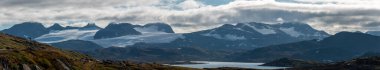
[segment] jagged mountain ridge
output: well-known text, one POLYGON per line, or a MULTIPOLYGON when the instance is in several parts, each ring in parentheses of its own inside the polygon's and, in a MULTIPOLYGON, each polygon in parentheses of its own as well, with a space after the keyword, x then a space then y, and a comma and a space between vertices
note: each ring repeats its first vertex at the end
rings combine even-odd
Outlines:
POLYGON ((145 33, 155 33, 159 32, 164 33, 174 33, 174 32, 170 25, 163 23, 149 23, 145 25, 141 26, 142 25, 133 25, 129 23, 111 23, 103 29, 100 30, 95 34, 94 39, 98 39, 111 38, 119 37, 129 35, 141 35, 145 33))
MULTIPOLYGON (((144 43, 145 46, 157 46, 151 48, 158 49, 154 51, 160 51, 160 49, 166 49, 186 47, 198 47, 207 50, 207 56, 203 57, 205 55, 195 55, 191 54, 189 57, 199 56, 199 58, 210 59, 215 59, 223 57, 221 56, 231 55, 232 53, 241 52, 247 50, 253 49, 264 46, 278 44, 293 42, 312 39, 319 39, 329 35, 325 32, 316 30, 306 24, 300 23, 291 23, 273 24, 269 24, 252 22, 250 23, 239 23, 235 25, 227 24, 213 29, 195 32, 191 33, 179 34, 171 33, 173 32, 170 26, 162 23, 157 23, 147 24, 143 26, 139 25, 134 25, 127 23, 111 24, 109 25, 116 26, 121 29, 126 28, 135 32, 138 32, 142 35, 126 35, 110 36, 110 38, 98 39, 92 39, 100 30, 111 28, 113 30, 120 30, 118 29, 113 29, 113 27, 110 27, 98 30, 65 30, 57 31, 53 33, 46 34, 36 39, 36 40, 41 42, 50 43, 59 47, 65 49, 83 52, 88 52, 95 56, 99 57, 103 57, 122 53, 131 54, 128 52, 119 52, 113 51, 112 46, 121 47, 137 47, 141 45, 135 43, 144 43), (89 47, 92 41, 93 46, 97 46, 99 45, 106 48, 97 48, 103 51, 109 51, 109 55, 100 55, 99 51, 87 51, 90 50, 97 50, 95 49, 83 49, 83 47, 89 47), (71 40, 83 40, 80 42, 86 41, 86 44, 78 44, 75 48, 74 45, 63 45, 66 44, 71 44, 63 42, 71 40), (216 58, 210 57, 206 57, 211 55, 219 55, 216 58), (127 27, 123 27, 123 25, 127 25, 127 27), (270 31, 267 34, 266 31, 270 31), (62 45, 55 45, 60 44, 62 45), (111 49, 107 48, 110 47, 111 49)), ((142 48, 142 51, 137 51, 140 53, 145 53, 152 54, 143 50, 150 50, 150 48, 142 48)), ((137 58, 148 57, 152 57, 149 55, 142 55, 137 58)), ((111 58, 114 59, 130 59, 123 56, 119 58, 111 58)), ((119 32, 117 31, 112 33, 102 33, 105 34, 119 34, 119 32)), ((172 56, 176 57, 183 53, 173 52, 177 54, 172 56)), ((132 48, 121 48, 124 49, 134 49, 132 48)), ((172 51, 167 53, 173 53, 172 51)), ((155 55, 161 55, 159 54, 154 54, 155 55)))
MULTIPOLYGON (((132 54, 126 50, 131 49, 136 49, 130 47, 143 47, 141 46, 154 48, 157 50, 150 50, 152 51, 160 51, 156 49, 162 49, 188 47, 198 47, 202 49, 207 50, 207 56, 213 56, 213 57, 207 57, 201 56, 194 54, 190 54, 188 58, 192 58, 190 56, 196 56, 200 58, 194 58, 192 59, 207 60, 224 60, 222 56, 231 55, 232 53, 241 52, 247 50, 256 48, 259 46, 269 45, 289 42, 293 42, 312 39, 319 39, 329 35, 324 32, 316 30, 307 25, 299 23, 287 23, 275 25, 272 25, 260 23, 239 23, 241 24, 234 25, 226 24, 222 26, 213 29, 196 32, 183 34, 184 38, 179 38, 169 43, 159 43, 155 44, 151 43, 145 43, 130 45, 125 48, 116 47, 112 47, 99 50, 98 51, 108 53, 105 55, 96 55, 96 52, 91 53, 96 56, 101 58, 107 55, 113 56, 117 57, 120 56, 120 58, 103 58, 106 59, 131 59, 131 57, 144 59, 144 57, 151 58, 155 56, 145 55, 133 56, 129 57, 120 55, 117 55, 121 53, 128 54, 132 54), (299 27, 292 27, 300 30, 305 30, 303 31, 298 31, 305 34, 299 36, 299 38, 291 36, 286 33, 281 31, 279 27, 290 28, 293 26, 297 26, 299 27), (263 34, 253 28, 247 25, 256 26, 258 27, 256 29, 260 29, 272 27, 274 32, 278 32, 279 33, 267 34, 263 34), (230 38, 218 38, 214 36, 206 35, 204 34, 218 34, 221 36, 226 36, 230 35, 230 38), (301 36, 313 36, 313 38, 306 39, 301 36), (120 52, 123 48, 125 52, 120 52), (265 41, 267 43, 259 43, 265 41), (118 52, 111 52, 113 51, 120 51, 118 52), (274 29, 275 26, 278 29, 274 29), (249 39, 251 38, 256 38, 254 39, 249 39), (255 39, 257 38, 262 38, 260 39, 255 39), (114 48, 118 48, 117 50, 114 48), (213 55, 218 55, 214 56, 213 55)), ((135 51, 135 52, 148 54, 152 54, 152 53, 141 51, 135 51)), ((182 59, 180 58, 168 59, 171 60, 182 59)), ((159 56, 166 54, 153 54, 159 56)), ((145 50, 149 50, 145 48, 139 48, 145 50)), ((180 54, 182 53, 175 53, 180 54)), ((174 55, 172 56, 178 56, 174 55)))
MULTIPOLYGON (((300 23, 294 23, 273 24, 269 24, 250 22, 252 23, 239 23, 235 25, 226 24, 220 27, 208 30, 200 31, 192 33, 186 33, 184 37, 194 38, 195 39, 200 38, 204 38, 200 36, 204 36, 209 38, 213 38, 224 40, 236 41, 236 40, 240 41, 244 41, 250 43, 255 43, 253 44, 241 43, 240 45, 250 46, 254 46, 258 47, 263 46, 270 44, 274 44, 287 43, 297 41, 313 39, 318 39, 323 38, 328 36, 326 32, 316 30, 306 24, 300 23), (272 40, 277 42, 267 42, 272 40)), ((91 37, 93 31, 87 31, 86 35, 80 35, 80 37, 69 37, 75 39, 83 40, 82 36, 86 37, 85 39, 100 39, 115 38, 124 36, 128 35, 132 35, 151 34, 148 36, 152 36, 152 33, 160 32, 169 33, 175 33, 169 25, 162 23, 153 23, 147 24, 143 26, 137 25, 132 25, 128 23, 112 23, 104 29, 100 28, 94 24, 89 24, 83 27, 76 29, 84 29, 93 28, 93 30, 100 30, 96 32, 93 38, 88 38, 88 34, 91 37)), ((61 40, 62 37, 56 37, 53 35, 47 35, 52 37, 46 39, 44 38, 39 38, 38 41, 49 43, 56 42, 60 42, 56 39, 61 40)), ((54 24, 54 25, 46 29, 62 29, 62 28, 67 30, 67 27, 64 28, 58 24, 54 24)), ((232 44, 228 46, 237 46, 240 44, 232 44)), ((77 30, 80 31, 86 31, 88 30, 77 30)), ((64 34, 70 34, 69 32, 64 34)), ((60 31, 65 31, 64 29, 60 31)), ((59 32, 58 30, 54 32, 59 32)), ((160 33, 156 35, 161 35, 160 33)), ((176 36, 175 34, 171 36, 176 36)), ((123 47, 122 45, 118 47, 123 47)), ((176 37, 172 38, 175 39, 176 37)), ((61 41, 67 41, 63 40, 61 41)), ((24 34, 27 35, 29 34, 24 34)), ((181 35, 183 34, 178 34, 181 35)), ((69 36, 71 35, 66 35, 69 36)), ((110 46, 105 46, 108 47, 110 46)))
POLYGON ((245 49, 249 48, 252 49, 265 46, 279 44, 294 42, 306 40, 317 39, 321 39, 326 37, 330 35, 325 32, 316 30, 309 26, 309 25, 301 23, 294 23, 272 24, 268 24, 252 22, 250 23, 239 23, 235 25, 228 24, 212 29, 201 31, 191 33, 183 34, 186 37, 184 38, 187 42, 191 42, 191 45, 208 47, 211 48, 215 49, 220 48, 231 48, 235 47, 236 48, 245 49))

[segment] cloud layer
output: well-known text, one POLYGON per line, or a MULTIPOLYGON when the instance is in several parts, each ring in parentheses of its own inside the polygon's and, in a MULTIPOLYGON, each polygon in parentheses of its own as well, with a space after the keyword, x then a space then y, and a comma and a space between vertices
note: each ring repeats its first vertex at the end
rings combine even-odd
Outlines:
POLYGON ((217 3, 212 1, 192 0, 114 0, 110 1, 98 0, 0 0, 0 24, 3 29, 18 23, 28 21, 34 21, 41 22, 47 25, 51 25, 53 23, 60 23, 64 25, 85 25, 82 23, 94 22, 99 25, 104 26, 111 22, 128 22, 136 24, 142 24, 154 22, 164 22, 173 26, 176 32, 190 32, 199 30, 208 29, 224 24, 232 24, 242 22, 264 22, 268 23, 289 22, 304 22, 311 25, 316 29, 328 31, 330 33, 334 33, 340 31, 357 31, 380 30, 380 12, 380 1, 376 0, 222 0, 227 3, 217 3))

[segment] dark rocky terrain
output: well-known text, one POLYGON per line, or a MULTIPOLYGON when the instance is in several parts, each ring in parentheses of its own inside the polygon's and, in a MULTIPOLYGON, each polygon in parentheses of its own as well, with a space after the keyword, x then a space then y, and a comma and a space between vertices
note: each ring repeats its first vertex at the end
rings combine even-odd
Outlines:
POLYGON ((112 23, 110 24, 103 29, 100 30, 95 34, 94 39, 98 39, 109 38, 118 37, 128 35, 140 35, 141 33, 135 30, 133 25, 129 23, 123 23, 115 24, 117 23, 112 23))
POLYGON ((270 66, 285 67, 307 67, 320 66, 324 65, 324 64, 316 62, 311 61, 307 61, 298 59, 284 58, 280 58, 282 59, 275 60, 264 64, 261 66, 270 66))
POLYGON ((365 57, 357 58, 350 60, 339 62, 334 63, 332 64, 328 64, 321 66, 305 67, 300 67, 290 68, 290 70, 306 70, 304 69, 311 70, 379 70, 380 64, 380 57, 376 56, 377 57, 365 57))

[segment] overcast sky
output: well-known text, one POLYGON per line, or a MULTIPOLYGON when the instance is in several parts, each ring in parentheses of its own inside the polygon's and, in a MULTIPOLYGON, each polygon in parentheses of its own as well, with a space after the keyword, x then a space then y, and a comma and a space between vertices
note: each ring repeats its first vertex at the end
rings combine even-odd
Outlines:
POLYGON ((269 23, 292 22, 303 22, 308 24, 319 30, 324 30, 332 34, 341 31, 357 31, 380 30, 380 0, 0 0, 0 29, 8 28, 15 24, 28 21, 34 21, 44 23, 45 26, 49 26, 53 23, 59 23, 65 26, 82 26, 86 23, 92 22, 103 27, 112 22, 127 22, 135 24, 143 24, 155 22, 164 22, 172 25, 175 31, 183 33, 213 28, 225 24, 232 24, 242 22, 262 22, 269 23))

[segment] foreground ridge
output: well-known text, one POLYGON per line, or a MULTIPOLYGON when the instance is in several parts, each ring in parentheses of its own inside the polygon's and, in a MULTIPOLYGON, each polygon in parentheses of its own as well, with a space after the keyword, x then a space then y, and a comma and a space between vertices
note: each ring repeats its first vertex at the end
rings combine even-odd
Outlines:
POLYGON ((137 64, 132 62, 126 61, 110 61, 105 60, 103 61, 94 59, 85 55, 78 53, 75 52, 58 49, 46 44, 42 44, 34 41, 22 38, 1 33, 0 34, 0 69, 11 70, 21 70, 19 69, 28 70, 110 70, 131 69, 133 70, 138 69, 149 70, 156 69, 181 70, 194 70, 192 69, 179 67, 175 67, 157 64, 153 64, 141 63, 137 64))

